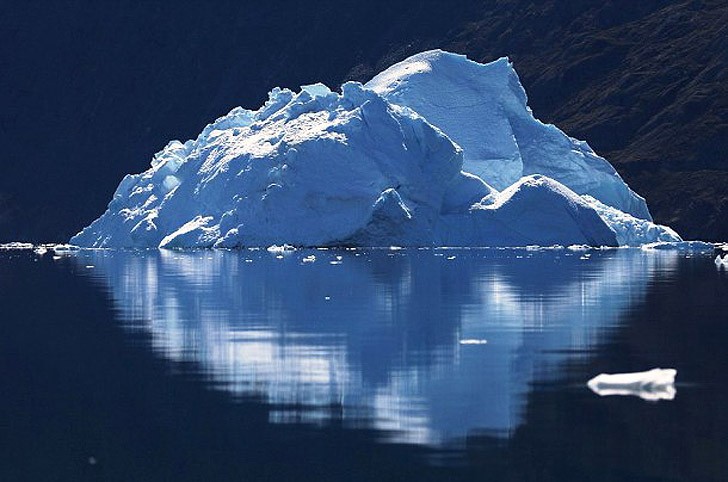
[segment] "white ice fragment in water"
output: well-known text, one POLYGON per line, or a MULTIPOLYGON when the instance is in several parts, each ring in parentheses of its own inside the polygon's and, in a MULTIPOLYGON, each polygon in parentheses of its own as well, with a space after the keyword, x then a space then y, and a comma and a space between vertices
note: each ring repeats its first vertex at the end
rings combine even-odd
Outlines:
POLYGON ((304 257, 302 260, 303 263, 311 263, 315 262, 316 258, 315 255, 311 255, 304 257))
POLYGON ((9 242, 11 243, 0 244, 0 250, 24 250, 33 249, 34 247, 33 243, 15 242, 9 242))
POLYGON ((673 369, 666 369, 656 368, 648 371, 631 373, 609 374, 600 374, 588 381, 587 385, 592 391, 601 396, 618 395, 628 395, 637 396, 645 400, 653 401, 674 399, 676 392, 674 382, 677 371, 673 369))
POLYGON ((284 245, 272 245, 267 248, 267 251, 271 253, 282 253, 295 251, 295 247, 292 246, 287 244, 282 244, 284 245))
POLYGON ((681 242, 659 242, 644 244, 641 248, 644 250, 662 250, 698 253, 713 252, 715 248, 713 244, 701 241, 683 241, 681 242))
POLYGON ((41 256, 45 255, 47 253, 48 249, 42 246, 38 246, 40 247, 35 248, 34 252, 38 255, 41 256))
POLYGON ((459 342, 460 345, 483 345, 487 344, 487 340, 485 339, 461 339, 459 342))
POLYGON ((720 255, 717 255, 714 261, 716 265, 716 266, 720 267, 724 266, 728 266, 728 254, 726 254, 722 259, 720 255))

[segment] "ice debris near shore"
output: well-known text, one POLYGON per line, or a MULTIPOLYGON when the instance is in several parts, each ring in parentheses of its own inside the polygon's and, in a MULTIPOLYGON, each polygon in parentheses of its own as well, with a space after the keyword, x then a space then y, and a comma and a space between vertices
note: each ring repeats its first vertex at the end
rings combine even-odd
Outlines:
POLYGON ((238 107, 206 127, 195 140, 171 142, 154 157, 149 171, 124 177, 104 214, 70 241, 85 247, 229 247, 278 245, 311 246, 349 245, 354 246, 485 246, 572 245, 609 246, 682 241, 674 231, 652 223, 644 199, 631 191, 608 162, 597 155, 583 142, 571 139, 554 126, 541 123, 533 117, 513 66, 505 59, 482 65, 455 54, 430 50, 390 67, 365 85, 348 81, 337 94, 322 84, 303 86, 299 92, 276 88, 257 112, 238 107))
POLYGON ((626 395, 637 396, 645 400, 653 401, 674 399, 676 392, 674 383, 677 372, 675 369, 666 369, 656 368, 648 371, 631 373, 609 374, 601 374, 591 379, 587 384, 591 390, 601 396, 620 395, 626 395))

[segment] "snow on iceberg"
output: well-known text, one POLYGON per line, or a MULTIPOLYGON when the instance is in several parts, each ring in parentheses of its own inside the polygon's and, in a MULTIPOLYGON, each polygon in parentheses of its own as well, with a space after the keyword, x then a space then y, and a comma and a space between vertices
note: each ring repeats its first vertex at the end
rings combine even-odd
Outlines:
POLYGON ((348 81, 337 94, 322 84, 303 86, 299 92, 277 88, 272 90, 266 103, 256 111, 237 107, 205 128, 195 140, 171 142, 153 158, 149 171, 124 177, 104 214, 70 240, 83 247, 227 247, 284 245, 303 246, 507 246, 583 244, 593 246, 637 245, 659 241, 682 241, 671 229, 651 224, 644 200, 632 192, 605 160, 593 154, 587 146, 534 119, 527 108, 523 90, 509 63, 501 61, 483 66, 451 54, 428 51, 390 69, 365 86, 348 81), (448 77, 471 79, 467 88, 443 81, 441 89, 428 91, 432 83, 427 74, 441 71, 444 61, 448 77), (431 97, 431 105, 444 107, 430 112, 408 101, 406 95, 431 97), (465 109, 461 122, 443 121, 443 111, 465 109), (484 127, 479 142, 476 133, 465 130, 484 127), (425 75, 420 83, 413 71, 425 75), (401 77, 402 69, 413 75, 401 77))
POLYGON ((415 55, 385 70, 373 78, 366 86, 381 94, 390 102, 411 108, 441 129, 464 150, 464 170, 478 176, 498 190, 504 189, 525 175, 540 174, 553 178, 579 194, 588 194, 604 203, 641 219, 651 220, 645 200, 630 189, 608 162, 594 153, 587 143, 570 138, 553 125, 544 124, 535 119, 527 103, 527 96, 511 63, 505 57, 485 65, 469 60, 464 56, 438 50, 432 50, 415 55))
POLYGON ((664 369, 656 368, 648 371, 616 374, 601 374, 588 381, 587 385, 594 392, 601 396, 618 395, 628 395, 637 396, 645 400, 655 401, 660 400, 673 400, 676 393, 674 382, 677 371, 673 369, 664 369))

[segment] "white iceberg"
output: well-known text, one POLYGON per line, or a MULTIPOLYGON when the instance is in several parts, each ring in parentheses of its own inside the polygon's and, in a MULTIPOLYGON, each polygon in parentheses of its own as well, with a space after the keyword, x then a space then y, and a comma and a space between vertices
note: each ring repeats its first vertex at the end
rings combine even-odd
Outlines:
POLYGON ((592 391, 601 396, 620 395, 637 396, 645 400, 653 401, 674 399, 676 392, 674 385, 675 377, 678 372, 674 369, 666 369, 656 368, 648 371, 631 373, 609 374, 601 374, 588 381, 587 385, 592 391))
POLYGON ((601 246, 636 245, 658 241, 682 241, 671 229, 651 224, 645 201, 632 192, 605 160, 595 155, 586 145, 533 118, 514 70, 506 60, 483 65, 440 51, 423 53, 385 71, 366 86, 348 81, 337 94, 321 84, 305 86, 298 93, 277 87, 257 112, 238 107, 206 127, 195 140, 170 142, 152 161, 149 171, 124 177, 104 214, 70 240, 82 247, 165 247, 169 248, 267 246, 473 246, 580 245, 601 246), (412 100, 423 99, 440 108, 429 111, 412 100), (470 83, 445 82, 450 76, 470 83), (443 115, 462 115, 457 122, 443 115))

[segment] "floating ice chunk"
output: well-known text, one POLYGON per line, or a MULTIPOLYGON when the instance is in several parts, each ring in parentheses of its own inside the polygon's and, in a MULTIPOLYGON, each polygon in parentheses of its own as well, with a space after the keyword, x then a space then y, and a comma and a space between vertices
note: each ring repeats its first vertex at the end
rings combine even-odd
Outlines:
POLYGON ((715 249, 713 244, 701 241, 684 241, 680 242, 658 242, 646 244, 642 246, 642 250, 669 250, 685 252, 698 252, 703 253, 708 252, 712 253, 715 249))
POLYGON ((728 254, 726 254, 722 259, 720 255, 718 255, 716 256, 715 261, 714 261, 717 266, 721 266, 728 265, 728 254))
POLYGON ((34 245, 32 243, 14 242, 9 242, 11 243, 0 244, 0 250, 29 250, 34 248, 34 245))
POLYGON ((286 244, 282 244, 284 245, 272 245, 267 248, 267 251, 271 253, 283 253, 295 251, 296 247, 286 244))
POLYGON ((483 345, 487 344, 487 340, 485 339, 461 339, 459 342, 460 345, 483 345))
POLYGON ((666 369, 656 368, 648 371, 616 374, 601 374, 588 381, 587 385, 592 391, 601 396, 618 395, 626 395, 637 396, 645 400, 655 401, 660 400, 673 400, 676 393, 674 382, 677 371, 673 369, 666 369))
POLYGON ((80 249, 78 246, 70 244, 53 244, 51 247, 52 250, 57 253, 65 253, 77 251, 80 249))

